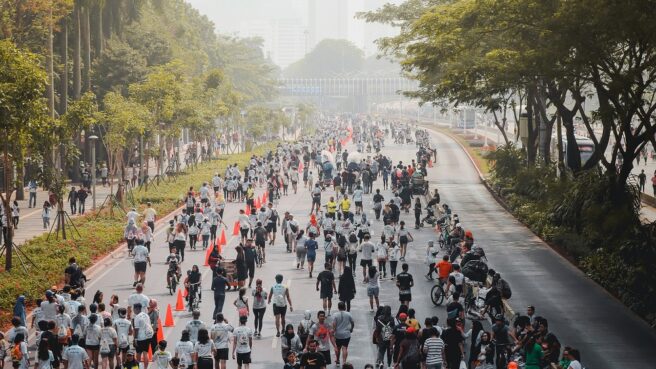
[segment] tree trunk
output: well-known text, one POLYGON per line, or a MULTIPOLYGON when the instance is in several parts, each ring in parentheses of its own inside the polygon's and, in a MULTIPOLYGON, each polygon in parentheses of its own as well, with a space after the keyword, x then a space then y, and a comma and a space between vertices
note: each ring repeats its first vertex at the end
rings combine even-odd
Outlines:
MULTIPOLYGON (((9 147, 9 140, 5 140, 5 144, 3 146, 3 155, 4 163, 3 167, 4 171, 4 182, 3 184, 5 192, 5 196, 0 195, 8 224, 7 231, 4 238, 6 251, 5 264, 5 271, 9 272, 12 268, 13 242, 13 224, 10 220, 11 216, 10 200, 12 191, 11 192, 10 178, 9 147)), ((8 137, 8 132, 6 128, 4 137, 8 137)))
POLYGON ((73 42, 73 97, 76 101, 80 98, 81 94, 81 35, 80 12, 80 7, 79 2, 76 2, 73 13, 73 31, 74 33, 73 42))
POLYGON ((61 22, 60 43, 60 60, 61 64, 60 79, 60 108, 59 106, 60 115, 66 113, 68 100, 68 17, 64 17, 61 22))
POLYGON ((87 92, 91 91, 91 38, 90 15, 90 10, 88 7, 81 9, 81 14, 80 14, 82 18, 81 23, 81 37, 82 45, 83 63, 84 67, 82 76, 83 80, 83 91, 87 92))
POLYGON ((98 58, 102 55, 103 51, 104 44, 103 23, 103 9, 100 4, 96 4, 93 9, 95 16, 95 21, 92 23, 95 37, 95 54, 94 58, 98 58))
POLYGON ((102 31, 104 39, 109 39, 112 34, 112 23, 113 21, 112 6, 108 0, 105 4, 102 10, 102 31))
MULTIPOLYGON (((55 117, 55 105, 54 82, 54 63, 53 56, 54 58, 53 41, 53 27, 52 22, 49 22, 48 37, 47 35, 46 46, 47 53, 46 58, 47 82, 47 90, 48 106, 50 118, 54 121, 55 117)), ((49 14, 50 20, 52 20, 52 9, 50 9, 49 14)))

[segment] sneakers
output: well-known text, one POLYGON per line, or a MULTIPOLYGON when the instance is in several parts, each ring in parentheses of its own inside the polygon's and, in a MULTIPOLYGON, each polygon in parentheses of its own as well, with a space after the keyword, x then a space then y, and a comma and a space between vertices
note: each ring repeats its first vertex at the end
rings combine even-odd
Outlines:
POLYGON ((280 337, 280 332, 279 331, 276 333, 276 337, 280 337))

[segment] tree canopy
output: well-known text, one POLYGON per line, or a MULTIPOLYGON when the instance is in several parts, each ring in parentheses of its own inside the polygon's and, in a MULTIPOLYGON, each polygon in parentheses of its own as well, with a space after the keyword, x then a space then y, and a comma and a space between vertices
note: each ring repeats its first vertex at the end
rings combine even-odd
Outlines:
POLYGON ((364 65, 364 53, 352 43, 346 40, 341 40, 325 39, 320 42, 312 51, 299 61, 289 66, 284 72, 284 76, 288 78, 326 78, 344 76, 361 72, 364 65))

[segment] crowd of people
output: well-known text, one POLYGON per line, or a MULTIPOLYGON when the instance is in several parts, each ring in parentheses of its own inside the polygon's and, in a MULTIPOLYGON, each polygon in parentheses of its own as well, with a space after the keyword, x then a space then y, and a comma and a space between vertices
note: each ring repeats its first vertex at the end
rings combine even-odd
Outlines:
POLYGON ((124 235, 134 267, 133 292, 123 306, 114 294, 107 301, 99 290, 90 302, 84 298, 86 277, 73 257, 65 271, 65 287, 47 289, 28 322, 25 314, 16 316, 0 344, 0 353, 7 353, 16 368, 26 369, 34 363, 35 369, 68 368, 146 368, 150 355, 156 368, 225 369, 232 360, 245 369, 254 361, 253 340, 260 338, 269 305, 281 353, 280 365, 287 369, 321 369, 333 364, 349 369, 349 347, 354 328, 369 327, 376 354, 365 367, 415 369, 510 368, 519 364, 529 369, 546 368, 581 369, 580 354, 575 348, 561 347, 546 318, 538 316, 534 306, 510 321, 501 302, 507 288, 499 274, 491 271, 489 281, 480 282, 490 296, 474 318, 469 314, 467 262, 480 260, 472 235, 441 203, 438 191, 426 192, 422 181, 437 156, 425 131, 403 124, 334 118, 323 122, 314 136, 292 144, 285 143, 263 156, 253 156, 244 168, 233 163, 197 188, 189 187, 180 212, 171 219, 166 230, 167 259, 166 287, 174 294, 178 284, 184 292, 187 310, 192 314, 179 338, 173 336, 174 345, 161 338, 159 301, 147 296, 143 290, 157 291, 164 276, 153 276, 146 282, 158 214, 149 202, 141 213, 135 208, 127 213, 124 235), (426 316, 422 324, 413 305, 413 292, 417 287, 408 252, 424 224, 424 213, 435 214, 438 232, 426 231, 433 239, 426 248, 427 279, 432 281, 434 273, 445 294, 447 319, 442 323, 437 316, 426 316), (315 311, 306 310, 299 321, 290 321, 287 314, 294 311, 287 274, 278 272, 272 281, 256 277, 258 266, 265 264, 272 248, 286 251, 295 264, 296 274, 313 279, 320 301, 315 311), (203 267, 185 264, 185 250, 207 249, 214 307, 211 316, 201 316, 203 267), (232 260, 217 240, 220 233, 233 231, 225 222, 225 209, 232 204, 240 206, 235 226, 237 243, 232 260), (382 154, 386 139, 391 137, 405 145, 415 144, 417 155, 407 163, 382 154), (356 322, 350 310, 359 284, 363 284, 372 320, 356 322), (299 194, 306 199, 309 210, 307 216, 277 209, 281 198, 299 194), (230 287, 239 290, 232 304, 238 317, 235 323, 228 322, 225 304, 230 287), (36 331, 36 353, 32 357, 27 349, 28 328, 36 331), (398 302, 381 299, 381 290, 391 289, 398 291, 398 302), (447 250, 441 259, 437 236, 444 237, 447 250), (413 231, 405 223, 414 220, 413 231))

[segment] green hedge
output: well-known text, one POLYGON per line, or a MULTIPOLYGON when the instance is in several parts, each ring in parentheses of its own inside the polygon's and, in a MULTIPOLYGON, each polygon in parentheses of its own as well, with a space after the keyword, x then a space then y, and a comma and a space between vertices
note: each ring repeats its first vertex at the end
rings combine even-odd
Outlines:
POLYGON ((656 326, 656 273, 652 272, 656 259, 656 224, 642 224, 639 217, 640 203, 636 190, 631 185, 617 191, 614 185, 614 178, 596 169, 585 172, 574 177, 567 175, 557 178, 554 166, 539 166, 527 168, 525 154, 514 148, 505 146, 488 155, 491 162, 491 184, 513 214, 541 238, 549 242, 565 253, 587 274, 651 324, 656 326))
MULTIPOLYGON (((6 323, 10 321, 16 296, 25 294, 28 306, 32 305, 35 299, 43 296, 45 289, 55 284, 60 285, 63 281, 63 271, 67 264, 70 256, 75 256, 81 268, 87 268, 100 258, 112 251, 123 241, 124 215, 121 211, 115 211, 113 218, 104 212, 97 218, 91 214, 81 217, 75 218, 74 222, 81 236, 74 239, 54 241, 52 235, 50 241, 46 240, 47 234, 33 238, 22 245, 21 250, 35 263, 36 267, 29 265, 27 274, 21 267, 18 258, 14 256, 14 267, 10 273, 4 272, 0 273, 0 322, 6 323)), ((237 163, 241 169, 248 163, 252 155, 262 155, 275 148, 277 142, 259 146, 251 152, 231 155, 215 160, 198 164, 197 168, 190 168, 187 172, 180 175, 175 181, 163 182, 157 186, 151 186, 148 191, 140 190, 133 193, 134 199, 142 209, 146 201, 151 201, 154 207, 162 217, 177 208, 188 188, 193 185, 197 190, 203 182, 209 181, 216 172, 223 174, 228 164, 237 163)), ((0 261, 4 265, 4 256, 0 261)))

